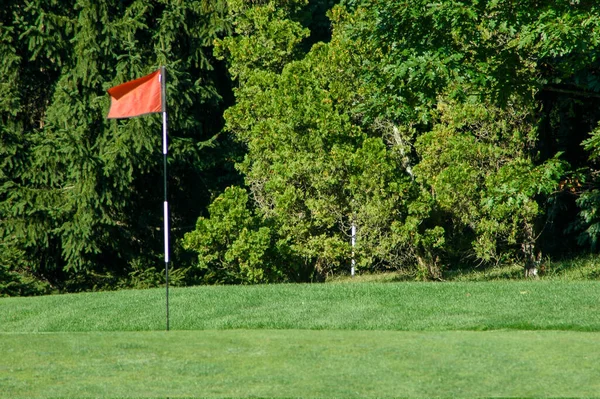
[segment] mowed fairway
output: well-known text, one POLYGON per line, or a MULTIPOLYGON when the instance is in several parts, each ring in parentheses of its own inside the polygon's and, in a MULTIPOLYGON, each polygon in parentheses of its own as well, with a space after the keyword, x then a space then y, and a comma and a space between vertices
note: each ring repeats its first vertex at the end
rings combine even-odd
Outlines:
POLYGON ((164 290, 151 290, 25 298, 0 299, 0 398, 149 397, 552 397, 598 397, 600 393, 600 284, 596 282, 534 282, 341 284, 179 288, 171 291, 171 331, 164 332, 164 290))

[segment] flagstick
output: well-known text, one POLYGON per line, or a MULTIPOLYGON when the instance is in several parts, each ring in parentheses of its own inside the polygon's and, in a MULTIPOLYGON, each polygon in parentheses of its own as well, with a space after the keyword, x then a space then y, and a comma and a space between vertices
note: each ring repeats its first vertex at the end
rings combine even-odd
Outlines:
POLYGON ((167 192, 167 151, 168 147, 167 138, 167 117, 166 94, 166 76, 165 67, 161 66, 160 70, 143 77, 133 80, 111 88, 108 91, 111 97, 111 104, 107 118, 112 119, 130 118, 142 115, 148 113, 154 113, 159 112, 156 95, 156 83, 155 79, 157 75, 161 94, 160 103, 160 110, 163 120, 163 150, 164 172, 164 211, 163 215, 164 225, 164 250, 166 289, 166 330, 169 331, 169 210, 167 192))
POLYGON ((167 133, 167 123, 166 100, 166 84, 165 67, 161 66, 161 87, 162 99, 163 139, 163 159, 164 169, 163 173, 164 181, 164 214, 163 218, 164 222, 164 254, 165 266, 166 288, 166 330, 169 331, 169 270, 168 266, 169 262, 169 214, 167 192, 167 156, 168 152, 167 133))
POLYGON ((163 218, 164 222, 164 253, 165 265, 166 287, 166 330, 169 331, 169 254, 169 213, 167 195, 167 117, 166 112, 163 112, 163 144, 164 184, 164 214, 163 218))

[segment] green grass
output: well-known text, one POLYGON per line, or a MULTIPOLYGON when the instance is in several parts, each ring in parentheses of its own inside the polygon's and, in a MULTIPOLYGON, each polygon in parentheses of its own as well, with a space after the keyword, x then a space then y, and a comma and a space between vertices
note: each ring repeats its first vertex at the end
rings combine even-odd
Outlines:
POLYGON ((0 299, 0 398, 249 397, 598 397, 600 390, 600 281, 496 281, 492 282, 408 283, 383 283, 196 287, 171 289, 171 331, 164 332, 164 289, 157 289, 0 299))
MULTIPOLYGON (((600 258, 594 254, 555 260, 546 259, 541 262, 543 268, 540 272, 539 279, 543 281, 581 281, 600 280, 600 258)), ((476 268, 456 269, 444 271, 444 281, 461 282, 480 282, 504 280, 524 280, 524 272, 523 265, 515 264, 476 268)), ((349 274, 332 276, 327 281, 333 283, 391 282, 410 281, 415 281, 416 274, 400 270, 400 271, 358 275, 351 278, 349 274)))
MULTIPOLYGON (((563 260, 548 260, 542 261, 543 270, 541 270, 540 279, 547 281, 579 281, 600 280, 600 263, 597 255, 584 255, 586 256, 568 258, 563 260)), ((524 271, 522 265, 505 265, 502 266, 486 268, 481 270, 477 269, 462 271, 454 271, 447 273, 446 279, 454 281, 480 281, 503 280, 522 280, 524 276, 524 271)))
MULTIPOLYGON (((499 281, 476 283, 390 283, 236 286, 217 286, 170 289, 171 329, 182 330, 233 329, 304 329, 436 331, 512 329, 548 330, 600 331, 600 282, 499 281)), ((0 331, 11 332, 151 331, 164 329, 164 289, 153 289, 64 295, 27 298, 6 298, 0 300, 0 331)))
POLYGON ((600 335, 593 333, 509 331, 477 332, 444 332, 344 331, 231 330, 223 331, 131 332, 25 334, 0 334, 0 379, 3 396, 12 398, 89 397, 329 397, 476 397, 489 396, 554 397, 595 396, 599 391, 600 335))

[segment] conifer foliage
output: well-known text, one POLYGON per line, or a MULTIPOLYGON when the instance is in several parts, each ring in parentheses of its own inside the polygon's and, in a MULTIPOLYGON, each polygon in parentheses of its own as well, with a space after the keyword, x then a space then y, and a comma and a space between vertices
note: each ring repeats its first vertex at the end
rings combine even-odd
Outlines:
POLYGON ((105 89, 166 66, 170 145, 170 198, 175 239, 197 217, 213 191, 225 180, 207 178, 230 154, 229 147, 215 136, 220 128, 223 99, 229 88, 218 78, 223 72, 212 56, 212 40, 229 32, 224 3, 219 1, 75 0, 67 2, 55 0, 5 1, 0 11, 0 77, 0 164, 0 294, 30 293, 55 289, 72 290, 114 286, 155 279, 161 268, 162 234, 161 122, 158 115, 119 121, 105 120, 109 102, 105 89), (219 147, 219 151, 206 151, 208 147, 219 147))

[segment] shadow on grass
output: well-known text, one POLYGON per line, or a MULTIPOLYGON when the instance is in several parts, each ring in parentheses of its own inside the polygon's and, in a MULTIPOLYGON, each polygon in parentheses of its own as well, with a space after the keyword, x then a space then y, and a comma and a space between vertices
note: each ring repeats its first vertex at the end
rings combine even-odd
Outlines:
MULTIPOLYGON (((539 268, 539 279, 544 280, 580 281, 587 280, 600 280, 600 256, 592 254, 583 256, 579 255, 568 256, 558 260, 544 259, 539 268)), ((468 268, 457 268, 445 270, 443 276, 443 281, 469 282, 511 280, 526 280, 523 265, 517 264, 495 266, 484 266, 468 268)), ((327 283, 391 283, 413 281, 418 281, 417 274, 410 270, 400 270, 376 273, 358 274, 352 277, 348 274, 331 277, 326 280, 327 283)))

